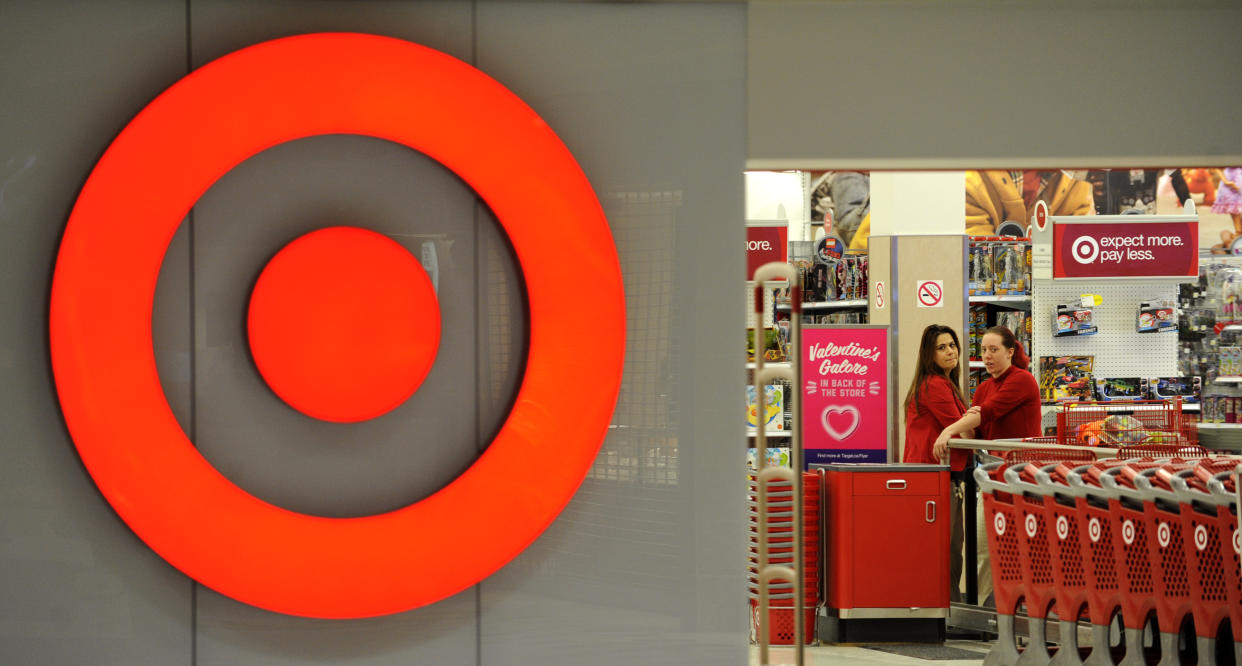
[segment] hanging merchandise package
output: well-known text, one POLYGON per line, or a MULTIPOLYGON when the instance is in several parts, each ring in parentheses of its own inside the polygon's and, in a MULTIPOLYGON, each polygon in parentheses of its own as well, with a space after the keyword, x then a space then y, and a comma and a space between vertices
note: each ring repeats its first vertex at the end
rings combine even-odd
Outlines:
POLYGON ((1168 301, 1141 302, 1136 325, 1136 330, 1140 333, 1163 332, 1176 332, 1178 328, 1178 319, 1174 304, 1168 301))
POLYGON ((1093 308, 1074 305, 1057 305, 1053 319, 1053 335, 1057 337, 1095 334, 1098 330, 1094 323, 1093 308))

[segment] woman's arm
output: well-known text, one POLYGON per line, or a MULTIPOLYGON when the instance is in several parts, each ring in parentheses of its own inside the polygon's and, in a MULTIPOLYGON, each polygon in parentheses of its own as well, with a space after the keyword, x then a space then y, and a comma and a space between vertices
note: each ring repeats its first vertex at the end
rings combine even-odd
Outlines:
POLYGON ((933 455, 938 459, 944 459, 948 452, 948 441, 954 437, 964 435, 973 435, 973 431, 982 423, 978 411, 968 410, 961 418, 944 428, 933 444, 933 455))

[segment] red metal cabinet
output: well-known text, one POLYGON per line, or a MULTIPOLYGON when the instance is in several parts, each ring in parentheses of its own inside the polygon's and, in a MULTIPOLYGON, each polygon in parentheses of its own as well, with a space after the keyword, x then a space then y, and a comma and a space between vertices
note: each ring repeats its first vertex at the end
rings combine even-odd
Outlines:
POLYGON ((826 472, 825 546, 827 575, 825 581, 827 605, 841 618, 946 617, 949 604, 949 566, 950 484, 947 467, 930 465, 839 465, 822 465, 826 472))

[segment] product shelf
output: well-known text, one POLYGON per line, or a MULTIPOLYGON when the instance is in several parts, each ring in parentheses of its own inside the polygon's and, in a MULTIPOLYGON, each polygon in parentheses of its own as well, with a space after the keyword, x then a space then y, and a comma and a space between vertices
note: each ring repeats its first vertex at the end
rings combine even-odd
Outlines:
MULTIPOLYGON (((844 309, 865 307, 869 304, 867 299, 852 299, 835 301, 802 303, 802 307, 803 311, 844 309)), ((791 308, 789 304, 776 304, 776 309, 780 311, 789 311, 791 308)))
POLYGON ((974 369, 984 369, 986 364, 982 361, 971 360, 967 363, 969 363, 969 368, 974 369))
MULTIPOLYGON (((793 433, 792 431, 768 431, 765 435, 769 438, 778 438, 791 437, 793 433)), ((758 435, 757 431, 748 430, 747 435, 750 438, 754 438, 758 435)))
MULTIPOLYGON (((1144 411, 1156 411, 1166 409, 1163 405, 1141 404, 1131 404, 1124 402, 1118 402, 1114 404, 1091 404, 1078 406, 1074 405, 1069 406, 1070 410, 1080 409, 1098 411, 1102 410, 1109 413, 1144 411)), ((1043 403, 1041 407, 1041 414, 1063 410, 1065 406, 1061 403, 1043 403)), ((1199 412, 1202 406, 1197 403, 1182 403, 1182 412, 1199 412)))
POLYGON ((1234 383, 1235 384, 1242 384, 1242 376, 1219 376, 1215 380, 1214 379, 1215 383, 1224 384, 1234 383))
POLYGON ((970 304, 982 304, 986 303, 1001 304, 1030 304, 1033 297, 1029 294, 1014 294, 1010 295, 973 295, 969 297, 970 304))
POLYGON ((1211 423, 1197 422, 1193 425, 1199 429, 1220 430, 1233 430, 1242 429, 1242 423, 1211 423))
MULTIPOLYGON (((788 362, 766 362, 764 365, 765 368, 790 368, 792 365, 788 362)), ((753 361, 746 364, 747 369, 752 370, 756 369, 756 365, 753 361)))

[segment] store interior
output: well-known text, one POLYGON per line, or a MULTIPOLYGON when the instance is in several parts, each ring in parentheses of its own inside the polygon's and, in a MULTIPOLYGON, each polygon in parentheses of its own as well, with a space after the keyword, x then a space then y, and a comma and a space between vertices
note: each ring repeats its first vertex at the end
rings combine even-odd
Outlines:
MULTIPOLYGON (((752 663, 893 663, 1051 663, 1238 663, 1242 642, 1235 642, 1239 585, 1235 465, 1242 462, 1242 183, 1242 168, 1193 168, 919 171, 752 170, 746 173, 748 272, 770 261, 789 265, 795 288, 767 277, 747 283, 747 458, 750 474, 752 663), (978 452, 967 507, 966 571, 949 597, 947 541, 912 536, 923 526, 885 530, 891 541, 872 554, 891 566, 883 576, 868 568, 858 551, 879 518, 897 515, 863 503, 860 480, 844 480, 843 469, 859 466, 855 479, 868 478, 868 464, 908 476, 903 402, 915 371, 919 333, 926 324, 942 324, 960 332, 960 389, 968 405, 988 373, 979 347, 990 326, 1008 327, 1027 354, 1039 388, 1041 437, 1026 437, 1030 450, 978 452), (996 533, 1011 492, 1026 498, 1013 519, 1064 521, 1053 509, 1074 502, 1025 478, 1057 466, 1084 474, 1112 463, 1142 479, 1113 501, 1152 519, 1147 551, 1097 558, 1082 544, 1060 552, 1062 527, 1035 530, 1019 550, 996 533), (869 396, 814 377, 823 340, 871 344, 862 334, 878 333, 888 366, 887 386, 869 396), (1082 567, 1144 570, 1146 607, 1122 595, 1114 604, 1082 605, 1077 624, 1056 613, 1074 602, 1061 592, 1103 581, 1082 581, 1082 567), (805 652, 794 649, 796 587, 787 580, 771 583, 767 626, 761 627, 759 507, 769 507, 768 536, 776 539, 771 562, 803 569, 805 652), (1091 229, 1105 250, 1091 261, 1109 274, 1074 278, 1053 230, 1091 229), (1169 224, 1182 236, 1162 243, 1185 246, 1175 267, 1152 268, 1141 252, 1169 224), (774 480, 776 506, 761 498, 756 479, 764 469, 803 467, 802 486, 774 480), (780 530, 802 529, 819 547, 796 562, 781 549, 780 530), (929 578, 944 583, 943 616, 913 611, 928 600, 919 589, 929 578), (1216 528, 1193 521, 1219 508, 1221 546, 1196 539, 1216 528), (1177 500, 1173 486, 1147 483, 1157 472, 1190 480, 1177 500), (1224 495, 1193 494, 1194 480, 1214 477, 1224 495), (902 567, 918 572, 908 584, 876 581, 902 567), (1108 255, 1112 234, 1128 235, 1137 246, 1108 255), (856 595, 885 601, 860 609, 856 595), (768 374, 798 367, 799 373, 771 380, 768 374), (1037 229, 1041 200, 1049 231, 1037 229), (921 554, 912 561, 900 555, 904 546, 921 554), (1061 580, 1063 569, 1077 571, 1077 580, 1061 580), (996 197, 1003 184, 1015 198, 996 197), (796 511, 802 525, 786 526, 796 511)), ((907 501, 934 503, 935 487, 907 501)), ((831 377, 847 376, 855 366, 832 365, 831 377)))

